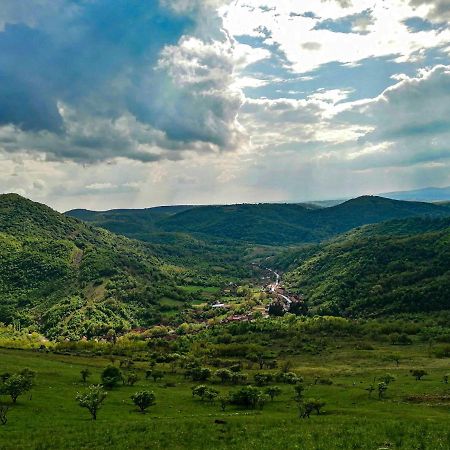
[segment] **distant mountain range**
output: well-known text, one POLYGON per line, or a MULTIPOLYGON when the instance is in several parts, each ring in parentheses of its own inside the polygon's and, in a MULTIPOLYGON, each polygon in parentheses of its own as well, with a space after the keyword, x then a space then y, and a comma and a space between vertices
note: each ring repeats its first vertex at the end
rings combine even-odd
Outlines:
POLYGON ((443 201, 450 201, 450 186, 446 187, 439 188, 435 187, 431 187, 405 191, 392 192, 380 194, 381 196, 389 198, 398 200, 413 201, 436 202, 443 201))
POLYGON ((204 239, 219 238, 264 245, 283 245, 321 241, 359 226, 389 220, 424 215, 437 217, 449 215, 450 210, 442 206, 426 203, 400 201, 374 196, 363 196, 331 207, 323 208, 313 208, 300 204, 241 204, 235 205, 190 207, 186 206, 168 207, 162 211, 159 207, 140 210, 130 210, 97 212, 80 210, 68 211, 67 215, 91 222, 96 225, 126 236, 151 242, 158 240, 156 233, 188 233, 204 239))

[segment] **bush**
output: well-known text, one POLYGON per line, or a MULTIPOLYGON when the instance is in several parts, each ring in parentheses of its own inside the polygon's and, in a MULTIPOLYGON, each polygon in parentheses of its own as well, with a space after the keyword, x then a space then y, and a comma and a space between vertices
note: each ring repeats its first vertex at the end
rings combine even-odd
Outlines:
POLYGON ((251 386, 246 386, 236 391, 231 393, 230 398, 230 403, 239 406, 249 409, 253 409, 257 407, 262 407, 265 402, 265 396, 261 390, 255 387, 251 386))
POLYGON ((155 402, 155 396, 153 392, 145 391, 139 391, 132 395, 131 399, 133 402, 139 409, 142 413, 145 413, 145 411, 148 407, 152 406, 155 402))
POLYGON ((120 369, 114 366, 107 366, 103 371, 101 375, 101 378, 103 386, 109 389, 111 389, 115 387, 119 382, 123 380, 122 371, 121 373, 120 369))

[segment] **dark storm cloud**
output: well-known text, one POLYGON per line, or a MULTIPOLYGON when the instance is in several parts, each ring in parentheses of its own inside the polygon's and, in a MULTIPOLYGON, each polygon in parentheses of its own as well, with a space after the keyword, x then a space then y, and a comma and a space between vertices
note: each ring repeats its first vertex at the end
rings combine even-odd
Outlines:
POLYGON ((171 72, 178 62, 175 58, 158 69, 162 49, 176 47, 181 37, 198 30, 202 37, 211 22, 217 29, 211 30, 211 36, 221 36, 219 17, 213 20, 214 9, 209 10, 207 26, 203 22, 208 2, 187 1, 161 2, 154 0, 71 0, 39 1, 17 0, 13 3, 7 0, 0 10, 0 125, 13 125, 20 133, 33 133, 17 140, 17 146, 10 145, 6 151, 44 151, 53 159, 98 160, 121 156, 147 161, 161 158, 161 152, 153 151, 158 147, 171 151, 180 149, 180 143, 186 149, 210 145, 233 147, 235 117, 240 100, 228 95, 226 82, 233 70, 233 64, 229 55, 220 52, 216 55, 200 40, 201 56, 195 48, 185 50, 185 56, 206 57, 204 71, 220 71, 224 84, 214 86, 214 93, 208 83, 208 75, 196 70, 196 77, 206 79, 206 84, 178 83, 171 72), (120 122, 125 116, 135 128, 131 131, 122 127, 120 122), (32 136, 39 142, 36 146, 31 145, 32 136))

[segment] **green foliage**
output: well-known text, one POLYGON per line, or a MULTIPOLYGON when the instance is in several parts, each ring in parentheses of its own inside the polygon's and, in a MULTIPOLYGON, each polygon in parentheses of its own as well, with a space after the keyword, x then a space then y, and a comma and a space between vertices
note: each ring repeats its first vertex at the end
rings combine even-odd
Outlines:
POLYGON ((80 372, 81 378, 83 383, 87 382, 88 378, 90 377, 91 373, 89 369, 82 369, 80 372))
POLYGON ((97 420, 97 413, 106 398, 107 394, 101 386, 92 385, 81 393, 77 393, 76 400, 81 407, 88 409, 91 415, 93 420, 97 420))
POLYGON ((123 375, 119 368, 118 368, 114 366, 108 366, 103 370, 101 375, 102 385, 109 389, 113 389, 117 384, 123 380, 123 375))
POLYGON ((413 377, 418 381, 422 380, 422 378, 428 374, 425 370, 421 369, 411 369, 410 372, 413 377))
POLYGON ((23 395, 23 394, 31 389, 33 384, 32 381, 32 377, 23 374, 17 373, 19 374, 14 374, 7 377, 0 386, 0 394, 9 395, 13 403, 16 403, 19 396, 23 395))
POLYGON ((140 391, 135 393, 130 397, 133 402, 139 409, 142 413, 145 413, 145 410, 149 408, 151 406, 155 404, 155 395, 153 392, 147 391, 140 391))
POLYGON ((265 400, 264 394, 261 390, 256 387, 250 385, 241 388, 237 391, 232 392, 230 395, 230 403, 235 405, 249 409, 254 409, 258 407, 262 408, 264 404, 265 400))
POLYGON ((183 294, 177 287, 173 276, 156 257, 152 249, 146 244, 115 235, 104 230, 98 229, 56 212, 47 207, 12 194, 0 195, 0 322, 19 324, 25 326, 39 323, 40 329, 50 337, 66 336, 75 340, 85 337, 105 336, 110 329, 121 331, 139 325, 148 325, 160 320, 160 298, 174 296, 183 299, 183 294))
MULTIPOLYGON (((336 315, 344 314, 354 316, 367 315, 376 316, 404 312, 423 312, 450 309, 450 234, 450 219, 432 219, 428 218, 370 226, 351 232, 328 243, 305 249, 291 257, 297 260, 295 268, 284 277, 289 290, 300 292, 306 296, 310 310, 321 314, 336 315), (386 233, 387 226, 395 230, 390 234, 386 233), (395 234, 396 227, 402 230, 395 234), (409 225, 410 233, 405 234, 409 225)), ((397 344, 401 345, 411 343, 402 340, 402 336, 393 336, 397 344)))
POLYGON ((278 386, 271 386, 267 388, 266 388, 265 392, 271 399, 273 401, 275 397, 281 395, 282 391, 278 386))

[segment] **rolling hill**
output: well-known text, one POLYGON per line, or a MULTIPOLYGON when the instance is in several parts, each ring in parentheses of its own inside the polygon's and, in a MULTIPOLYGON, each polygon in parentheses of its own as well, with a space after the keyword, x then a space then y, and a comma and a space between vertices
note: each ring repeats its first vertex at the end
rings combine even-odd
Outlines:
MULTIPOLYGON (((425 203, 397 201, 380 197, 364 196, 328 208, 313 208, 298 204, 249 204, 218 206, 206 206, 174 210, 162 216, 151 212, 153 210, 131 210, 119 215, 114 211, 94 213, 89 213, 89 220, 97 225, 130 237, 156 243, 167 233, 187 233, 203 240, 222 238, 239 242, 266 245, 285 245, 316 242, 324 240, 362 225, 396 219, 418 216, 430 216, 437 217, 450 215, 449 210, 442 206, 425 203)), ((69 210, 68 215, 83 218, 80 214, 69 210)))
POLYGON ((152 323, 159 320, 159 300, 167 296, 174 297, 180 295, 170 273, 146 244, 115 235, 105 230, 95 228, 80 221, 56 212, 44 205, 38 204, 14 194, 0 195, 0 322, 35 325, 49 336, 63 335, 73 337, 101 335, 111 328, 118 330, 152 323))
POLYGON ((408 312, 426 312, 450 309, 450 218, 413 218, 367 226, 354 230, 327 243, 305 247, 295 252, 291 252, 279 260, 280 266, 290 267, 285 276, 286 285, 294 292, 299 292, 305 295, 312 311, 317 313, 367 317, 408 312))

